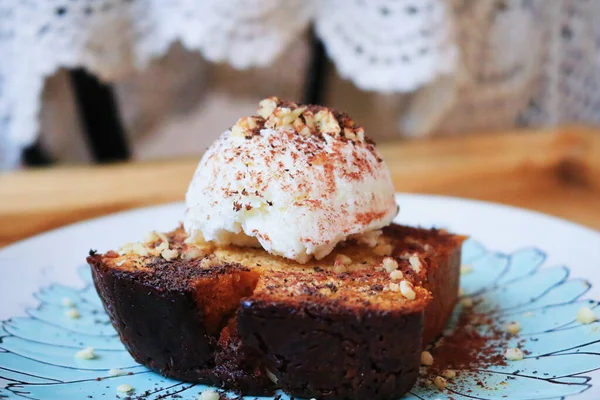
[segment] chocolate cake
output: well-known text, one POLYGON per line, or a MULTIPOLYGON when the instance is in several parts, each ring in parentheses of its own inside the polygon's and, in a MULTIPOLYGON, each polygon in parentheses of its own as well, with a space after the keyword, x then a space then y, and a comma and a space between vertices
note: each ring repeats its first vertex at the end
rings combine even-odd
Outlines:
POLYGON ((328 257, 303 264, 270 254, 260 248, 216 247, 207 243, 191 243, 182 227, 166 234, 152 233, 146 242, 129 244, 118 251, 90 255, 87 260, 92 268, 94 283, 115 328, 126 347, 136 361, 166 376, 186 381, 212 384, 248 395, 269 395, 278 387, 293 396, 323 399, 397 399, 409 390, 417 378, 422 348, 442 332, 457 299, 462 237, 441 230, 413 228, 391 224, 381 232, 347 240, 338 245, 328 257))

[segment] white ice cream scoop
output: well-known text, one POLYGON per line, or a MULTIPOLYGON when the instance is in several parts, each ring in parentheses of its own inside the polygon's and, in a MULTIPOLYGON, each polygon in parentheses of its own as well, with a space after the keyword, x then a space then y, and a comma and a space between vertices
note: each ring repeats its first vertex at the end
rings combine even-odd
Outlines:
POLYGON ((390 223, 398 211, 394 196, 394 190, 389 171, 372 142, 364 136, 364 131, 345 115, 320 106, 303 106, 271 98, 262 101, 259 116, 243 118, 230 130, 223 133, 202 158, 191 182, 186 197, 187 209, 184 221, 185 229, 191 238, 200 236, 219 245, 262 246, 267 252, 305 263, 313 257, 320 259, 329 254, 338 243, 350 236, 365 233, 382 228, 390 223))

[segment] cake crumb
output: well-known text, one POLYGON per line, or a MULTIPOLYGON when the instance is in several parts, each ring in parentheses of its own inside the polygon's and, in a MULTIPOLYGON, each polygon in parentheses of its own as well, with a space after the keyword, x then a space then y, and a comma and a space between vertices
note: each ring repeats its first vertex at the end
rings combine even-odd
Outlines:
POLYGON ((429 366, 433 365, 434 361, 434 359, 432 355, 429 351, 423 351, 420 358, 421 360, 421 364, 424 365, 429 366))
POLYGON ((578 311, 576 317, 577 321, 581 323, 582 324, 589 324, 596 321, 598 319, 597 318, 592 310, 588 307, 581 307, 578 311))
POLYGON ((518 348, 508 348, 505 352, 505 358, 510 361, 519 361, 524 359, 522 351, 518 348))
POLYGON ((75 354, 75 358, 88 360, 93 359, 96 357, 93 347, 88 347, 83 349, 76 352, 75 354))

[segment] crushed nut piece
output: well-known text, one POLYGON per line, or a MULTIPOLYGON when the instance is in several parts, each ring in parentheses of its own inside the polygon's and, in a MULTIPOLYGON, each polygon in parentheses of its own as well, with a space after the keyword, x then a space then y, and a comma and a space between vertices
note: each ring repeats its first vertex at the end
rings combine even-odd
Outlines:
POLYGON ((379 238, 383 234, 382 230, 376 230, 361 234, 353 235, 351 238, 355 240, 360 244, 364 244, 371 248, 376 247, 379 243, 379 238))
POLYGON ((432 355, 429 351, 423 351, 420 358, 421 362, 422 365, 429 366, 433 365, 434 361, 434 359, 432 355))
POLYGON ((522 351, 518 348, 508 348, 505 352, 505 358, 510 361, 518 361, 523 360, 523 355, 522 351))
POLYGON ((66 307, 73 307, 75 304, 72 299, 68 297, 63 297, 61 301, 62 305, 66 307))
POLYGON ((391 244, 381 243, 383 244, 378 244, 373 250, 374 253, 379 256, 389 256, 392 254, 393 250, 393 246, 391 244))
POLYGON ((411 255, 409 258, 409 262, 412 268, 417 274, 420 273, 420 272, 422 268, 422 264, 419 257, 416 255, 411 255))
POLYGON ((454 370, 450 369, 445 369, 447 370, 443 370, 441 374, 444 378, 451 379, 455 378, 456 377, 456 373, 454 370))
POLYGON ((94 348, 92 347, 87 347, 75 353, 75 358, 88 360, 93 359, 96 357, 94 352, 94 348))
POLYGON ((218 400, 220 399, 220 395, 216 391, 212 390, 204 390, 198 398, 198 400, 218 400))
POLYGON ((506 325, 505 330, 509 333, 513 335, 515 335, 520 332, 521 328, 519 323, 517 322, 511 322, 506 325))
POLYGON ((468 265, 461 265, 460 270, 460 274, 462 275, 466 275, 473 272, 473 270, 472 266, 468 265))
POLYGON ((165 249, 160 253, 163 258, 168 261, 170 261, 178 257, 179 255, 178 251, 177 250, 169 249, 165 249))
POLYGON ((267 377, 275 384, 277 384, 278 380, 278 379, 270 370, 266 369, 265 369, 267 377))
POLYGON ((151 231, 145 234, 144 241, 146 243, 151 243, 159 239, 159 236, 158 236, 156 231, 151 231))
POLYGON ((466 297, 462 299, 461 298, 460 303, 461 305, 466 308, 470 308, 473 307, 474 304, 472 298, 468 297, 466 297))
POLYGON ((80 318, 80 314, 76 308, 72 307, 65 311, 65 316, 72 319, 78 319, 80 318))
POLYGON ((274 112, 277 107, 279 100, 277 97, 271 97, 269 98, 263 99, 263 100, 259 102, 259 109, 257 110, 257 114, 263 118, 266 119, 274 112))
POLYGON ((338 122, 332 112, 326 109, 318 111, 314 118, 316 126, 321 133, 325 133, 335 137, 336 135, 340 134, 341 130, 338 122))
POLYGON ((593 311, 588 307, 581 307, 578 311, 576 317, 577 321, 581 323, 582 324, 589 324, 596 321, 597 319, 593 311))
POLYGON ((348 265, 352 263, 352 259, 349 257, 343 254, 337 254, 335 258, 335 263, 338 264, 348 265))
POLYGON ((120 256, 127 254, 135 254, 141 256, 148 256, 148 252, 147 248, 140 243, 135 242, 137 243, 128 243, 124 245, 120 248, 118 252, 120 256))
POLYGON ((400 285, 396 283, 390 283, 388 286, 389 290, 395 292, 399 292, 400 290, 400 285))
POLYGON ((410 282, 406 280, 402 280, 400 283, 400 291, 404 297, 408 299, 409 300, 413 300, 416 298, 416 294, 411 283, 410 282))
POLYGON ((390 273, 390 279, 395 280, 400 280, 404 277, 402 272, 398 270, 395 270, 390 273))
POLYGON ((188 260, 200 258, 205 257, 207 253, 204 250, 194 246, 189 246, 185 251, 182 256, 183 259, 188 260))
POLYGON ((118 392, 127 393, 132 392, 134 388, 127 384, 120 384, 116 389, 118 392))
POLYGON ((337 262, 334 266, 334 272, 338 274, 339 274, 347 272, 347 268, 344 264, 338 263, 337 262))
POLYGON ((448 384, 445 378, 444 378, 440 376, 436 376, 434 379, 434 384, 438 389, 442 390, 442 389, 446 388, 447 384, 448 384))
POLYGON ((128 373, 128 372, 122 369, 117 368, 113 368, 108 371, 108 375, 111 377, 121 376, 129 374, 128 373))
POLYGON ((390 273, 398 269, 398 264, 396 260, 394 258, 390 257, 384 257, 383 261, 382 262, 382 266, 385 270, 386 272, 390 273))

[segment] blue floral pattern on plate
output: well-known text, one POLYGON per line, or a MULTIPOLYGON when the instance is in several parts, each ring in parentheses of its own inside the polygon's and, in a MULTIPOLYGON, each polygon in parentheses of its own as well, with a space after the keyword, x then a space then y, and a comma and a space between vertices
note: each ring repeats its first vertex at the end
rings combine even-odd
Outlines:
MULTIPOLYGON (((493 366, 476 373, 462 372, 443 392, 430 385, 428 389, 418 385, 404 398, 413 400, 454 399, 519 399, 523 400, 564 399, 583 392, 591 387, 590 379, 585 373, 600 368, 600 322, 584 325, 576 321, 576 313, 583 305, 595 309, 599 302, 581 299, 591 286, 585 280, 569 279, 568 267, 559 266, 540 269, 546 257, 543 251, 531 247, 507 255, 489 250, 475 240, 468 240, 463 247, 463 263, 472 266, 473 272, 462 276, 461 285, 465 294, 475 299, 475 311, 489 313, 498 321, 517 321, 521 327, 520 335, 505 346, 514 348, 519 340, 529 352, 523 361, 509 362, 507 366, 493 366), (475 382, 485 379, 486 388, 479 387, 475 382)), ((15 399, 71 399, 128 397, 115 390, 120 384, 129 384, 135 391, 130 396, 152 399, 168 398, 175 394, 184 399, 195 399, 207 386, 184 383, 163 377, 136 363, 125 350, 112 327, 92 284, 89 267, 80 268, 80 275, 88 285, 82 290, 56 285, 41 290, 36 296, 41 303, 37 308, 27 310, 28 317, 13 318, 2 322, 0 333, 0 398, 15 399), (80 318, 72 319, 65 315, 64 297, 72 299, 80 313, 80 318), (74 353, 85 347, 93 347, 97 357, 91 360, 76 359, 74 353), (109 370, 117 368, 127 371, 127 375, 110 377, 109 370)), ((459 305, 454 313, 456 318, 461 311, 459 305)))

